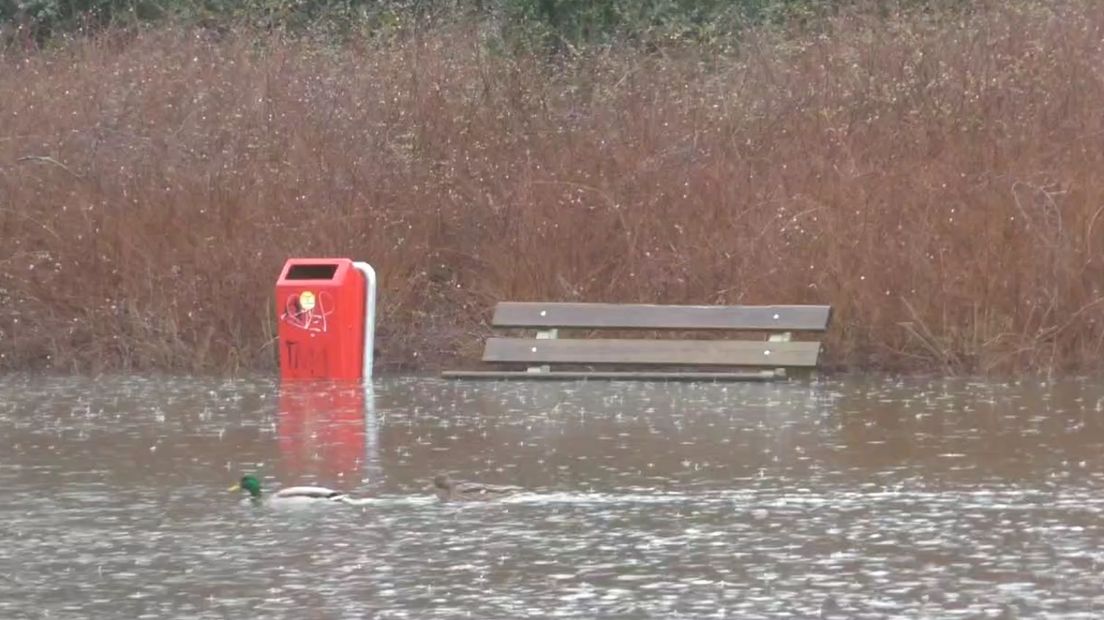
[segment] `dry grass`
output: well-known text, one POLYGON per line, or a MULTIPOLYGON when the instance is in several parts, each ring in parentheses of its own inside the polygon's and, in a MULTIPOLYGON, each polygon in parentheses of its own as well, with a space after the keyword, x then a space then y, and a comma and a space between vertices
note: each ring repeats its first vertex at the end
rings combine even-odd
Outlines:
POLYGON ((625 50, 594 53, 551 67, 539 59, 488 55, 477 26, 442 27, 385 44, 341 47, 232 34, 217 39, 174 30, 76 41, 56 51, 0 57, 0 367, 96 371, 108 369, 231 372, 273 367, 271 287, 285 256, 346 255, 372 261, 381 276, 380 363, 386 368, 427 368, 477 354, 491 305, 500 298, 682 303, 829 303, 837 308, 826 360, 831 367, 988 373, 1098 371, 1104 354, 1104 4, 1059 2, 995 8, 952 20, 914 15, 837 17, 817 33, 751 33, 737 55, 678 49, 647 57, 625 50))

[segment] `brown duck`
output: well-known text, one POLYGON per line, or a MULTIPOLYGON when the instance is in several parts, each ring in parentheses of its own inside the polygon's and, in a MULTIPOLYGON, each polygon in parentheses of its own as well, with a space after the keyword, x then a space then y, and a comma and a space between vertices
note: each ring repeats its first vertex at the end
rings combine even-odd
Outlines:
POLYGON ((474 482, 465 482, 453 480, 448 474, 439 474, 434 477, 431 488, 442 502, 455 501, 485 501, 497 499, 522 491, 521 487, 492 485, 474 482))

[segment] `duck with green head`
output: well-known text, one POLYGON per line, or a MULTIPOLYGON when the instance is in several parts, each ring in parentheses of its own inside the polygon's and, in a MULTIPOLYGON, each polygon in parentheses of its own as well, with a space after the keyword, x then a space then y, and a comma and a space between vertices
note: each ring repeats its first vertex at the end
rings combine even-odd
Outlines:
MULTIPOLYGON (((359 501, 349 497, 345 493, 324 487, 316 486, 295 486, 282 489, 268 496, 272 500, 321 501, 338 502, 356 505, 359 501)), ((239 483, 231 487, 228 491, 236 491, 247 492, 252 500, 261 501, 264 497, 260 480, 252 475, 245 475, 240 479, 239 483)))

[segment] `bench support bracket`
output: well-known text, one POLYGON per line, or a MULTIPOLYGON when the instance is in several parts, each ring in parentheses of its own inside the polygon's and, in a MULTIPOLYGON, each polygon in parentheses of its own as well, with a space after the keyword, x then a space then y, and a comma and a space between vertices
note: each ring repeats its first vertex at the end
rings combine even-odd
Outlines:
MULTIPOLYGON (((535 335, 536 340, 541 340, 558 339, 558 329, 554 328, 543 330, 538 330, 535 335)), ((539 366, 531 366, 526 369, 526 373, 533 374, 550 373, 551 369, 550 365, 547 364, 539 366)))

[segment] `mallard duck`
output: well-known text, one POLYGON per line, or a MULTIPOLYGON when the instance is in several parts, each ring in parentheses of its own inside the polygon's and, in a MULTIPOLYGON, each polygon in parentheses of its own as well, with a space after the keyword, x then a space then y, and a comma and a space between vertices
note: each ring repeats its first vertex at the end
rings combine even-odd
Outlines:
MULTIPOLYGON (((324 487, 314 486, 294 486, 282 489, 269 496, 271 500, 280 501, 324 501, 345 503, 355 505, 361 503, 357 500, 349 497, 345 493, 324 487)), ((248 492, 252 500, 262 500, 261 484, 259 479, 252 475, 244 475, 239 483, 229 488, 228 491, 239 491, 248 492)))
POLYGON ((447 474, 439 474, 433 478, 433 485, 428 489, 435 492, 438 498, 443 502, 452 501, 484 501, 498 499, 522 491, 520 487, 483 484, 484 483, 455 481, 447 474))

